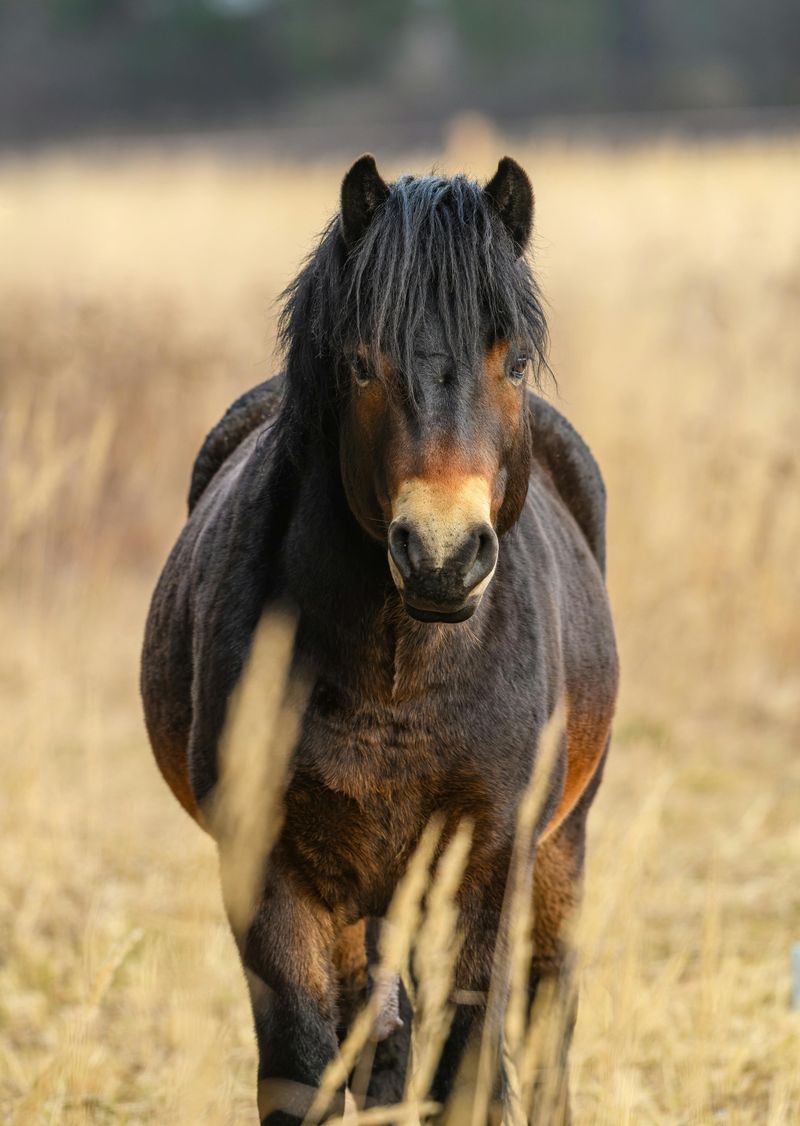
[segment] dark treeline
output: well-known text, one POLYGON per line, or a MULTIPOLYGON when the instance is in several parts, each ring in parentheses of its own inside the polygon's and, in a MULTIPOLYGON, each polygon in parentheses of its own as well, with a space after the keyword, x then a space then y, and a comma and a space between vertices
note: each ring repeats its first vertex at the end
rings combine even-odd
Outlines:
POLYGON ((462 107, 482 110, 507 123, 569 113, 796 105, 800 100, 800 5, 794 0, 499 0, 0 0, 0 141, 15 142, 88 131, 226 126, 235 123, 302 125, 381 118, 390 121, 440 120, 462 107))

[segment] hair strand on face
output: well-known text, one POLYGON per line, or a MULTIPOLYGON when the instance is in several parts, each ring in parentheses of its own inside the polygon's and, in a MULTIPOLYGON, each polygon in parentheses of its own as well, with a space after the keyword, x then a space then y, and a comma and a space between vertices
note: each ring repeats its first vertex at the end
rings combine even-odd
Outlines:
POLYGON ((316 413, 334 402, 338 388, 330 374, 358 349, 368 352, 379 375, 379 356, 389 361, 406 396, 417 401, 414 347, 427 316, 435 316, 441 325, 449 349, 456 361, 473 354, 486 338, 508 339, 531 356, 534 380, 546 364, 547 330, 540 296, 526 259, 521 256, 486 192, 476 183, 460 175, 453 178, 404 176, 392 185, 359 242, 347 250, 338 214, 331 220, 301 273, 285 291, 279 336, 287 356, 289 415, 316 413))

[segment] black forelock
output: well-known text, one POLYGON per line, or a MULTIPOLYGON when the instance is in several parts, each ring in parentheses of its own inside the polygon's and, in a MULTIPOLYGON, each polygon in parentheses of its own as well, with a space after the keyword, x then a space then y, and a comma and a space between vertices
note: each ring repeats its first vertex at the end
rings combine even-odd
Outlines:
POLYGON ((335 387, 306 388, 301 385, 323 361, 328 368, 360 346, 388 357, 411 397, 415 398, 414 348, 427 316, 436 315, 454 358, 470 358, 487 336, 512 340, 531 352, 536 373, 545 360, 547 329, 539 294, 526 260, 517 256, 513 242, 480 185, 460 175, 453 178, 405 176, 392 185, 386 201, 378 209, 363 239, 347 254, 337 215, 331 220, 301 273, 285 291, 279 336, 286 353, 290 400, 295 392, 310 406, 308 395, 316 393, 317 403, 335 392, 335 387))

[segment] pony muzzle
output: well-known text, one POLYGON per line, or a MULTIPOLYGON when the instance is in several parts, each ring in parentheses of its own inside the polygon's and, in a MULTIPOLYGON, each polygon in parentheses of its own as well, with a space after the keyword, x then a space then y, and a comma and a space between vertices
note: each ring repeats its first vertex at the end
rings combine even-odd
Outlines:
POLYGON ((494 573, 498 554, 498 539, 491 522, 490 485, 486 477, 475 474, 451 474, 440 478, 412 477, 403 481, 397 491, 392 506, 392 519, 388 532, 388 556, 391 573, 409 615, 421 621, 462 622, 474 613, 494 573))

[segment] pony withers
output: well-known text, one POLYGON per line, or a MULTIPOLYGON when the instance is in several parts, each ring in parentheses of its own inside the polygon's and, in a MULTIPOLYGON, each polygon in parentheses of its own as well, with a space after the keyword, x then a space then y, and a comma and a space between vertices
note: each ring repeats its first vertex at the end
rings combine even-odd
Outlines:
MULTIPOLYGON (((471 843, 458 893, 459 938, 449 1030, 427 1094, 439 1107, 451 1102, 468 1069, 463 1066, 485 1023, 512 855, 521 856, 534 918, 528 992, 532 1000, 545 982, 561 997, 572 997, 566 929, 581 892, 586 816, 600 781, 617 691, 617 657, 604 580, 605 493, 599 470, 585 443, 565 419, 534 391, 546 348, 546 322, 526 255, 533 223, 533 195, 526 173, 507 156, 484 188, 462 176, 382 179, 371 156, 363 156, 343 178, 340 209, 285 297, 281 332, 286 369, 239 399, 206 439, 193 468, 188 518, 157 585, 147 625, 142 667, 142 690, 148 731, 159 768, 184 809, 213 833, 225 718, 264 615, 290 613, 296 629, 289 651, 289 682, 303 685, 275 836, 246 925, 233 925, 251 993, 259 1057, 259 1108, 269 1126, 302 1121, 369 987, 368 963, 393 893, 432 818, 440 825, 439 854, 463 822, 471 826, 471 843), (539 817, 525 840, 514 844, 519 802, 535 772, 542 733, 558 706, 565 716, 539 817)), ((365 1096, 368 1105, 402 1100, 409 1049, 409 999, 400 986, 398 1019, 384 1019, 365 1096)), ((547 1120, 567 1122, 566 1055, 573 1017, 571 1006, 558 1037, 559 1086, 547 1120)), ((496 1051, 494 1102, 509 1100, 509 1079, 496 1051)), ((326 1108, 341 1114, 343 1093, 326 1108)))

